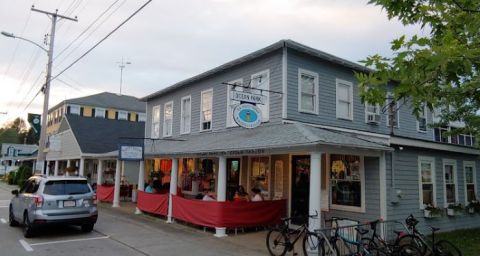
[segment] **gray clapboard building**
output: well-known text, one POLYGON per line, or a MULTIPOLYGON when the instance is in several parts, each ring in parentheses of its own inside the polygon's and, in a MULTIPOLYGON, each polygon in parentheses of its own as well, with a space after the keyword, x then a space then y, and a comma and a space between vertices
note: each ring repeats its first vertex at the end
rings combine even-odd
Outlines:
MULTIPOLYGON (((290 40, 282 40, 269 46, 190 78, 177 83, 143 98, 147 103, 145 134, 145 156, 147 163, 168 159, 174 162, 172 175, 178 176, 178 184, 186 195, 196 193, 198 188, 191 176, 209 177, 210 188, 217 192, 218 200, 229 200, 238 184, 248 189, 259 188, 265 199, 287 199, 289 216, 297 216, 321 212, 322 218, 343 217, 364 221, 382 218, 386 220, 404 220, 410 213, 420 218, 422 222, 437 226, 445 230, 480 226, 480 214, 464 214, 456 216, 447 216, 445 208, 452 204, 466 205, 478 199, 479 167, 478 155, 480 151, 474 147, 474 138, 469 134, 444 137, 443 132, 463 126, 460 121, 443 128, 430 128, 429 124, 438 121, 440 111, 433 113, 425 108, 418 118, 414 116, 408 103, 402 104, 391 117, 382 112, 382 106, 362 105, 354 72, 370 72, 360 65, 290 40), (431 218, 425 208, 431 206, 442 208, 443 216, 431 218), (243 117, 237 106, 244 104, 254 105, 243 117), (258 127, 239 127, 251 122, 253 118, 262 118, 258 127), (234 93, 255 95, 258 99, 240 98, 234 93)), ((321 226, 318 220, 310 223, 314 228, 321 226)), ((217 229, 217 234, 222 235, 222 229, 217 229)))

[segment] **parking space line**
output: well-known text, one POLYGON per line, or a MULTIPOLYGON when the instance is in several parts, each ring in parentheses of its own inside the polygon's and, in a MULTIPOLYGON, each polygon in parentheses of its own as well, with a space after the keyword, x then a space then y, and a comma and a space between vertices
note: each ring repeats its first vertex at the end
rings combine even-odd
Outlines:
POLYGON ((24 247, 25 250, 29 252, 33 251, 33 249, 27 242, 23 240, 19 240, 20 244, 24 247))
POLYGON ((106 239, 111 238, 108 236, 104 236, 100 237, 86 238, 81 239, 77 239, 63 240, 47 242, 37 243, 30 244, 30 246, 46 245, 51 244, 67 243, 72 242, 84 241, 95 240, 106 239))
POLYGON ((5 219, 4 218, 0 218, 0 222, 4 224, 6 224, 7 223, 5 219))

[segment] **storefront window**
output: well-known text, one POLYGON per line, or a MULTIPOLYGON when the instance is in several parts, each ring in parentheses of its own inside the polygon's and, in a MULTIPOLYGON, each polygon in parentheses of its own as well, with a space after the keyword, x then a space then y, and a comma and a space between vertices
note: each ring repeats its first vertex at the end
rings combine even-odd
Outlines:
POLYGON ((166 185, 164 184, 170 183, 171 178, 172 160, 170 159, 152 159, 146 161, 146 168, 147 180, 159 180, 162 187, 166 185))
POLYGON ((331 170, 330 174, 331 186, 331 197, 333 205, 360 207, 362 206, 362 185, 361 160, 359 156, 345 155, 331 155, 330 160, 330 166, 331 170))
POLYGON ((186 158, 182 160, 181 171, 182 185, 182 189, 186 191, 200 192, 204 189, 215 191, 215 182, 216 164, 213 159, 200 159, 186 158))
POLYGON ((250 188, 259 188, 264 198, 269 198, 269 178, 270 174, 269 165, 269 157, 251 157, 251 169, 250 184, 250 188))

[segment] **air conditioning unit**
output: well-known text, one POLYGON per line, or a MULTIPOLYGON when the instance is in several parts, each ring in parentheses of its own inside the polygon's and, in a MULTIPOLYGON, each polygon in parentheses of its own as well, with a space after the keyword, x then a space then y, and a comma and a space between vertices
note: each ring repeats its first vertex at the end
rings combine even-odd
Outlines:
POLYGON ((372 124, 379 124, 381 120, 381 116, 378 114, 367 114, 367 123, 372 124))

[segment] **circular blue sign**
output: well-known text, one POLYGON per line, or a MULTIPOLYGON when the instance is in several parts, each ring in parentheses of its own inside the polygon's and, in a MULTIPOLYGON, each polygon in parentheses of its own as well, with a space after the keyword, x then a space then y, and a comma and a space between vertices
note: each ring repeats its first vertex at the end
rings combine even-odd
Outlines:
POLYGON ((256 106, 251 104, 244 103, 239 105, 235 107, 233 114, 234 119, 237 124, 245 128, 254 128, 260 125, 262 120, 261 110, 256 106))

